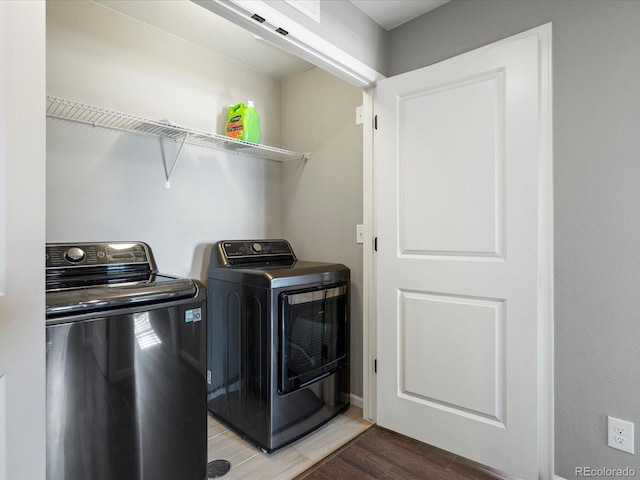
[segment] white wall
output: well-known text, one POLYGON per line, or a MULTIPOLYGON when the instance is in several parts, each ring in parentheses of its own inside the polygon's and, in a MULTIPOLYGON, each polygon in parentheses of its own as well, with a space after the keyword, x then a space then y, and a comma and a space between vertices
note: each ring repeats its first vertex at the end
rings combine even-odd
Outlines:
MULTIPOLYGON (((279 166, 269 161, 186 145, 171 179, 171 189, 165 189, 163 154, 172 162, 177 148, 176 142, 140 136, 53 119, 47 119, 47 241, 143 240, 151 245, 160 268, 164 272, 205 279, 208 260, 207 246, 220 239, 280 236, 279 166)), ((94 3, 93 2, 47 2, 47 94, 126 112, 152 119, 167 119, 180 125, 216 133, 223 133, 228 105, 252 99, 260 113, 263 142, 278 146, 280 141, 280 83, 207 50, 94 3)))
POLYGON ((5 294, 0 296, 0 397, 0 479, 14 480, 43 479, 45 475, 45 296, 44 292, 45 152, 45 122, 43 112, 45 65, 45 2, 2 1, 0 5, 0 118, 0 169, 4 186, 0 191, 0 201, 5 214, 1 228, 6 229, 5 294))
POLYGON ((362 309, 363 265, 362 244, 356 244, 356 225, 363 222, 362 166, 363 158, 362 126, 355 125, 355 107, 362 104, 362 91, 317 68, 314 68, 284 80, 282 87, 282 129, 283 145, 291 150, 306 149, 312 152, 311 160, 303 166, 293 165, 282 168, 282 208, 284 237, 291 241, 298 257, 308 260, 342 263, 351 268, 351 392, 362 397, 362 309))

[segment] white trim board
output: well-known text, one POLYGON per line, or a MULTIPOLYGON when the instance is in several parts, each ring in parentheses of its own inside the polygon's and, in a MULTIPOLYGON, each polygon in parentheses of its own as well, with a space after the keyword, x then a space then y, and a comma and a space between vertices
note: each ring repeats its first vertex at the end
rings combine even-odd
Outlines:
POLYGON ((358 87, 368 87, 385 77, 364 63, 293 20, 287 17, 270 6, 264 0, 192 0, 197 4, 227 19, 295 55, 333 74, 349 83, 358 87), (255 13, 266 20, 261 24, 250 17, 255 13), (286 30, 287 34, 283 35, 276 31, 280 28, 286 30))
POLYGON ((374 239, 373 234, 374 228, 375 200, 373 166, 373 153, 374 149, 373 136, 373 113, 374 93, 373 89, 365 89, 363 93, 363 163, 363 218, 364 222, 363 263, 363 392, 363 415, 365 419, 375 422, 376 416, 376 401, 377 383, 374 368, 374 361, 376 357, 377 332, 376 302, 375 293, 376 289, 374 239))

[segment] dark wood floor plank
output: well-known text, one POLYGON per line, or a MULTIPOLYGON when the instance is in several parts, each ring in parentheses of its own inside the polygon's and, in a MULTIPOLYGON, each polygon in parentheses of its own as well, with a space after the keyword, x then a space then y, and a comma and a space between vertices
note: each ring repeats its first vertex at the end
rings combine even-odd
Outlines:
POLYGON ((377 426, 374 426, 327 458, 296 478, 296 480, 447 480, 517 480, 493 469, 453 454, 377 426))
MULTIPOLYGON (((417 477, 410 473, 406 472, 402 470, 393 469, 386 472, 379 480, 428 480, 424 478, 417 477)), ((431 480, 431 477, 428 478, 431 480)))
MULTIPOLYGON (((433 447, 413 441, 406 443, 397 441, 396 434, 390 435, 391 432, 377 428, 376 430, 358 442, 361 447, 393 464, 395 472, 403 471, 422 479, 452 480, 453 475, 446 471, 446 465, 442 464, 441 452, 433 447)), ((448 456, 446 464, 450 463, 448 456)))
POLYGON ((377 427, 374 432, 384 441, 392 444, 404 449, 415 452, 436 465, 445 468, 451 464, 456 457, 456 455, 436 447, 432 446, 381 427, 377 427))
POLYGON ((325 463, 322 467, 322 472, 334 480, 342 479, 357 480, 375 480, 378 478, 370 475, 364 471, 349 463, 338 456, 325 463))
POLYGON ((395 467, 392 463, 365 449, 356 443, 339 453, 338 457, 362 471, 365 472, 375 479, 381 478, 385 473, 395 467))
POLYGON ((453 472, 461 479, 470 480, 517 480, 516 478, 507 475, 494 469, 462 457, 457 457, 447 469, 448 471, 453 472))

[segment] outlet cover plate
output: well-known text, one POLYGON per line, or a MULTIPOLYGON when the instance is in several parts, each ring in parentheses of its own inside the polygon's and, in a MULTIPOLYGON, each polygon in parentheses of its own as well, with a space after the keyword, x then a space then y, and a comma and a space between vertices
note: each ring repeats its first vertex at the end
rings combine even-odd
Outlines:
POLYGON ((634 424, 630 422, 613 417, 607 416, 607 443, 609 447, 623 451, 634 455, 634 424))

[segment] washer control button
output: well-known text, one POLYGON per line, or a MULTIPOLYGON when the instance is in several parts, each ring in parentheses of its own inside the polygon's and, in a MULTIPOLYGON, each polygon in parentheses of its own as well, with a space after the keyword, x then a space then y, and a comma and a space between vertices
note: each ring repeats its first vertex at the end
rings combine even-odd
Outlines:
POLYGON ((252 251, 256 253, 261 253, 262 251, 262 246, 260 243, 256 242, 251 245, 251 247, 252 251))
POLYGON ((64 256, 66 260, 72 263, 78 263, 85 259, 86 256, 85 251, 77 247, 72 247, 66 251, 64 256))

